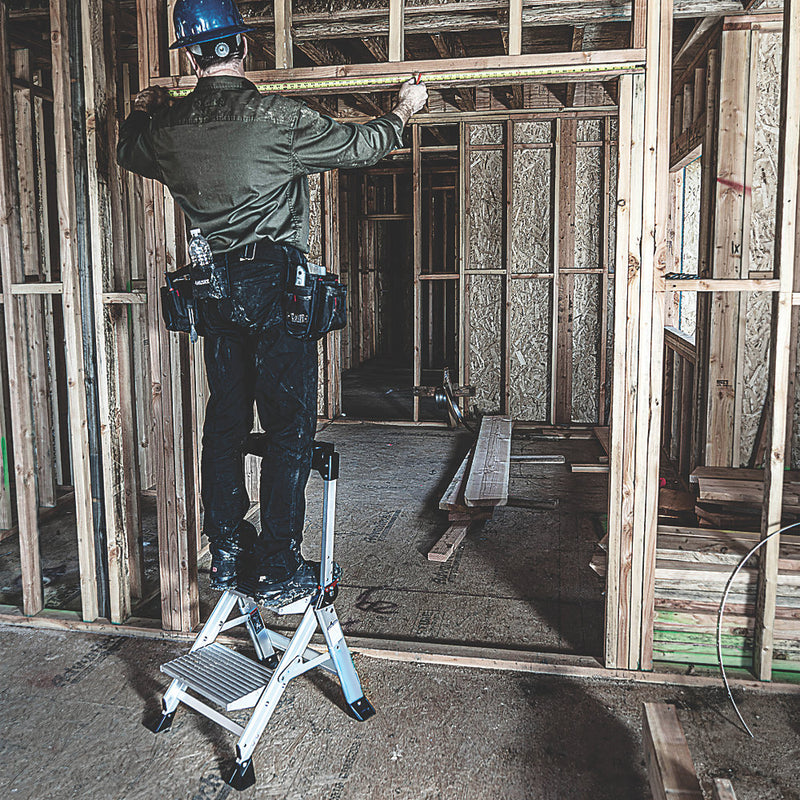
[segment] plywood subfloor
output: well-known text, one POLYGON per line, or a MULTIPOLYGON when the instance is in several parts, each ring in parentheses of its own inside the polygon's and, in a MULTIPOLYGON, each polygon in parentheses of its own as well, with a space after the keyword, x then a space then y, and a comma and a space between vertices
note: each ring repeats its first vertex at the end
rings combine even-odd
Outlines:
MULTIPOLYGON (((595 441, 547 441, 515 433, 512 446, 513 453, 564 453, 568 465, 532 465, 511 463, 510 502, 553 504, 552 510, 500 507, 491 520, 472 529, 453 557, 442 565, 427 561, 427 553, 448 525, 437 503, 472 441, 471 433, 441 429, 413 429, 365 424, 356 426, 332 424, 317 437, 335 443, 341 454, 342 469, 338 492, 336 558, 345 570, 337 606, 346 634, 459 642, 595 655, 602 654, 603 585, 589 566, 606 506, 606 475, 570 474, 568 462, 596 460, 602 451, 595 441)), ((318 557, 320 536, 321 480, 313 474, 307 492, 307 527, 303 549, 307 558, 318 557)), ((203 615, 217 597, 207 589, 207 564, 202 563, 200 580, 203 615)))

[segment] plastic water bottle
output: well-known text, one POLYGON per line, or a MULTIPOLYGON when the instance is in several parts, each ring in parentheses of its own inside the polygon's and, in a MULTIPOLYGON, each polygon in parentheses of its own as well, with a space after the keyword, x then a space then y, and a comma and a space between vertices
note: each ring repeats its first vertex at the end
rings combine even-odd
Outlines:
POLYGON ((195 228, 190 231, 191 239, 189 245, 189 254, 192 265, 195 269, 210 270, 213 266, 213 254, 209 244, 199 228, 195 228))

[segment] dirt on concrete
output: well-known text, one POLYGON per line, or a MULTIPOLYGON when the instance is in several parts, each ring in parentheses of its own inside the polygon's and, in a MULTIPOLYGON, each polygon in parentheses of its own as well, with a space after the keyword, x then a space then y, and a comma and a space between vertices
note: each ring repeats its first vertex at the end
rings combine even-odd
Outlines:
POLYGON ((355 662, 378 715, 361 724, 345 714, 339 686, 325 675, 304 676, 291 683, 255 753, 256 787, 237 794, 222 781, 233 760, 233 737, 186 707, 180 707, 170 731, 154 735, 143 725, 158 716, 158 700, 169 683, 158 666, 186 651, 183 643, 0 627, 0 715, 0 797, 22 800, 109 800, 260 798, 266 800, 641 800, 650 797, 643 757, 641 710, 645 700, 675 703, 708 798, 713 777, 730 777, 740 800, 797 800, 800 796, 800 696, 740 692, 741 709, 757 734, 754 742, 734 726, 722 689, 701 690, 379 661, 357 656, 355 662))

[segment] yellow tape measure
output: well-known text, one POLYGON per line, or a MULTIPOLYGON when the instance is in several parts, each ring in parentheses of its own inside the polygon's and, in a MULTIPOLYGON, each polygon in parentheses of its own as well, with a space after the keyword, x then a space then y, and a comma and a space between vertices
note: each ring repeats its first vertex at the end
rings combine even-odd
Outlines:
MULTIPOLYGON (((463 72, 425 74, 422 81, 427 84, 446 83, 456 83, 490 78, 498 80, 526 78, 540 76, 591 73, 629 73, 644 70, 644 63, 624 63, 619 65, 609 64, 600 65, 586 64, 558 68, 548 67, 524 67, 508 69, 492 69, 463 72)), ((343 90, 366 87, 394 87, 405 81, 395 76, 383 76, 378 75, 369 77, 337 78, 316 80, 275 82, 271 83, 256 83, 256 88, 263 93, 287 93, 334 89, 343 90)), ((169 89, 170 96, 179 97, 187 95, 194 89, 190 88, 169 89)))

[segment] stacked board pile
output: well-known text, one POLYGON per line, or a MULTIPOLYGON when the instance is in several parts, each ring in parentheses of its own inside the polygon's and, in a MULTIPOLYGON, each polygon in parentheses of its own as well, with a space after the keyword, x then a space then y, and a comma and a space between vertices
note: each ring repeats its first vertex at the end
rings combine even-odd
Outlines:
MULTIPOLYGON (((697 488, 698 496, 694 510, 701 526, 732 528, 760 531, 764 471, 757 469, 700 466, 690 474, 690 483, 697 488)), ((783 514, 785 523, 800 519, 800 471, 785 471, 784 475, 783 514)))
MULTIPOLYGON (((729 577, 742 558, 761 539, 758 533, 661 525, 658 530, 656 558, 655 595, 654 656, 655 660, 713 666, 717 663, 716 644, 717 611, 729 577)), ((774 651, 776 672, 800 672, 800 536, 785 533, 781 538, 774 651)), ((751 558, 732 584, 725 612, 723 632, 723 656, 727 667, 752 667, 754 616, 758 577, 757 555, 751 558)), ((592 569, 604 578, 607 564, 607 545, 605 537, 599 544, 591 563, 592 569)))
POLYGON ((488 416, 483 418, 477 442, 465 457, 439 503, 439 507, 448 513, 449 528, 428 553, 428 560, 442 562, 449 558, 464 538, 473 523, 491 518, 494 507, 507 504, 510 466, 512 419, 506 416, 488 416))

